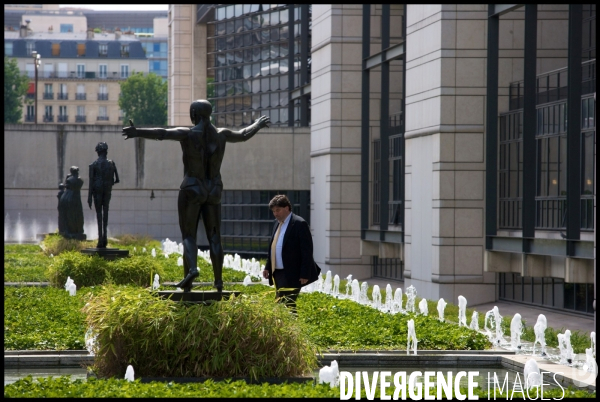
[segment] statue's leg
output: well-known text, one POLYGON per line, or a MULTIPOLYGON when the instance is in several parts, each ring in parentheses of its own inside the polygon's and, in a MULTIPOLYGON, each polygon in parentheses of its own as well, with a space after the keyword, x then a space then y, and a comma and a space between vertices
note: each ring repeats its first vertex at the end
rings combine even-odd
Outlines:
POLYGON ((200 206, 191 200, 185 190, 180 190, 178 198, 178 205, 179 223, 183 241, 183 245, 184 279, 176 285, 186 291, 190 291, 194 278, 198 277, 199 273, 197 269, 197 262, 198 248, 196 242, 196 236, 198 224, 200 216, 200 206))
POLYGON ((104 204, 102 208, 103 210, 103 237, 102 239, 103 243, 103 247, 107 247, 107 233, 108 213, 108 205, 104 204))
POLYGON ((221 243, 220 227, 221 223, 221 204, 214 204, 210 205, 202 205, 202 217, 206 233, 210 246, 210 255, 215 279, 214 286, 219 292, 222 291, 223 286, 222 275, 222 269, 224 257, 224 253, 221 243))
POLYGON ((102 240, 103 236, 102 227, 102 213, 101 198, 100 200, 97 194, 95 194, 94 197, 94 204, 96 212, 98 229, 98 239, 97 248, 102 248, 103 246, 102 240))

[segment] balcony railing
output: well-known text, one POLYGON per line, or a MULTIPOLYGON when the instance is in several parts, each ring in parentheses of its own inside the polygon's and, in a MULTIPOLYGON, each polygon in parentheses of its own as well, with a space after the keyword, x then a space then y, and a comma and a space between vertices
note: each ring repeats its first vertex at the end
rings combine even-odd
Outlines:
POLYGON ((68 116, 66 115, 60 115, 58 116, 57 117, 57 122, 63 122, 61 123, 68 122, 68 116))
POLYGON ((86 94, 84 93, 77 93, 76 96, 76 100, 86 100, 86 94))
POLYGON ((109 119, 109 117, 107 116, 98 116, 97 119, 99 121, 108 121, 109 119))
POLYGON ((34 122, 35 118, 34 120, 34 115, 26 115, 25 118, 25 122, 34 122))
POLYGON ((35 98, 35 94, 31 93, 31 95, 29 92, 27 95, 26 93, 26 98, 29 99, 33 99, 35 98))
POLYGON ((108 100, 108 93, 99 93, 98 96, 98 100, 108 100))
POLYGON ((53 122, 54 120, 54 116, 52 115, 44 115, 43 120, 45 123, 49 122, 53 122))
POLYGON ((68 93, 57 93, 57 99, 60 100, 68 100, 68 93))
POLYGON ((54 99, 54 93, 50 92, 44 92, 43 95, 43 99, 54 99))
POLYGON ((86 120, 86 116, 84 115, 76 115, 75 121, 78 122, 84 122, 85 124, 86 120))

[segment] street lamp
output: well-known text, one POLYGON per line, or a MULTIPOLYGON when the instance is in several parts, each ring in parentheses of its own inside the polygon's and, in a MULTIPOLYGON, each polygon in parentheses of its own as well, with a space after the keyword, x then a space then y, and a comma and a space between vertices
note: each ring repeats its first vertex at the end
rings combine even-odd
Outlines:
POLYGON ((37 124, 37 113, 38 107, 37 109, 38 95, 38 68, 41 64, 41 57, 37 51, 32 51, 32 53, 31 54, 34 62, 35 74, 35 92, 34 117, 34 123, 37 124))

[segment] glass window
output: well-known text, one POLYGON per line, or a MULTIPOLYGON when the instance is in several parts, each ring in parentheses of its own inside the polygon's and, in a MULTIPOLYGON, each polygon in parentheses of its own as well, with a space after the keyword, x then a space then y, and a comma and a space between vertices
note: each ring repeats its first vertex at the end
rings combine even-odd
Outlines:
POLYGON ((99 56, 107 56, 108 51, 107 50, 108 47, 107 44, 99 44, 99 56))
POLYGON ((100 64, 99 67, 99 78, 107 78, 107 65, 105 64, 100 64))
POLYGON ((5 41, 5 56, 12 56, 13 54, 13 42, 11 41, 5 41))
POLYGON ((129 76, 129 70, 128 65, 121 65, 121 78, 128 78, 129 76))
POLYGON ((73 32, 73 24, 62 24, 61 22, 60 27, 60 32, 62 33, 66 33, 73 32))
POLYGON ((32 52, 35 51, 35 42, 31 41, 27 41, 26 43, 26 47, 27 55, 30 56, 31 56, 32 52))
POLYGON ((77 77, 80 78, 84 78, 85 76, 85 65, 83 64, 77 64, 76 69, 77 67, 77 77))
POLYGON ((77 115, 80 116, 84 116, 85 114, 85 106, 77 106, 77 115))

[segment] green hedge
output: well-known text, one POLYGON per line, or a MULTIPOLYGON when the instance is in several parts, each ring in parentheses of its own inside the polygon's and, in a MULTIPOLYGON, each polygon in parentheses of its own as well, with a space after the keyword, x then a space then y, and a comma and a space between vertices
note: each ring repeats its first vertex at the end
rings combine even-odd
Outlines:
POLYGON ((69 276, 78 287, 83 287, 100 285, 106 282, 117 284, 131 284, 146 287, 151 285, 154 274, 158 273, 162 278, 164 272, 162 266, 152 257, 148 255, 134 255, 128 258, 122 258, 110 261, 105 260, 101 257, 84 255, 77 251, 67 251, 53 258, 48 275, 51 285, 57 287, 63 287, 69 276))
POLYGON ((144 289, 129 287, 106 286, 84 306, 87 325, 95 330, 99 347, 95 354, 94 370, 99 376, 123 378, 127 365, 134 365, 139 376, 162 377, 294 377, 310 373, 317 367, 316 348, 298 321, 283 305, 264 295, 245 295, 209 305, 186 305, 162 299, 144 289))

